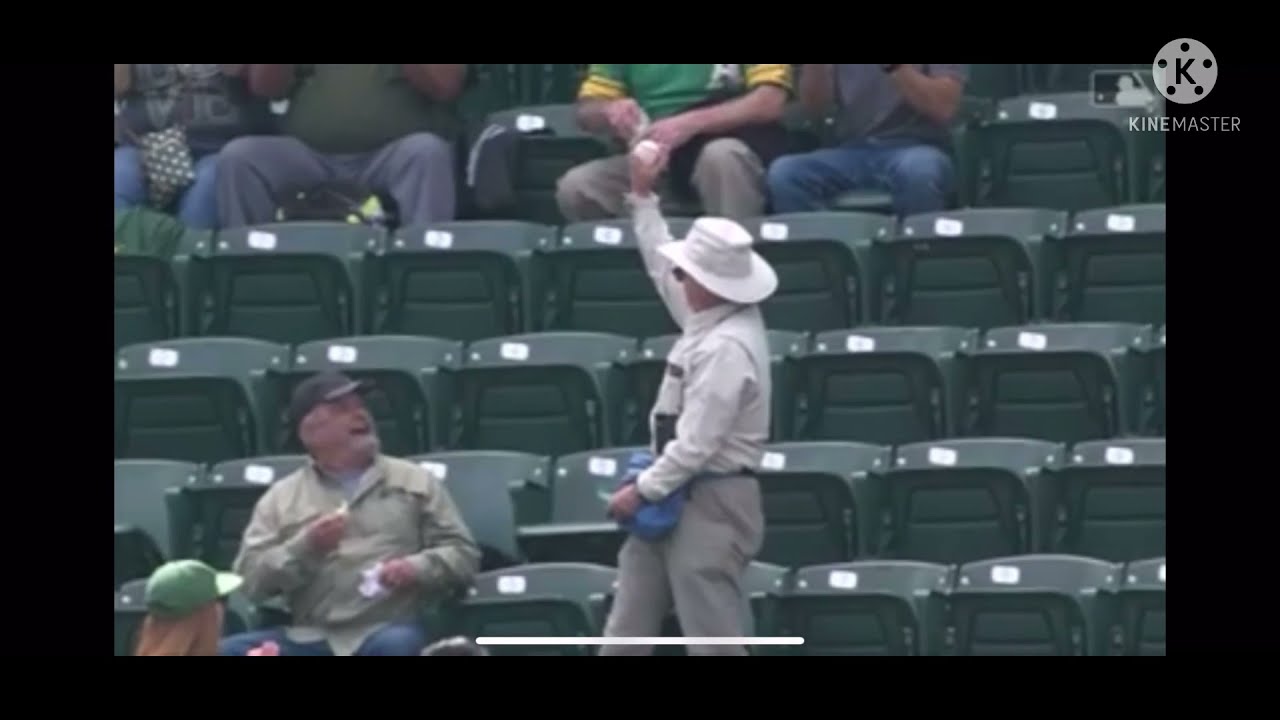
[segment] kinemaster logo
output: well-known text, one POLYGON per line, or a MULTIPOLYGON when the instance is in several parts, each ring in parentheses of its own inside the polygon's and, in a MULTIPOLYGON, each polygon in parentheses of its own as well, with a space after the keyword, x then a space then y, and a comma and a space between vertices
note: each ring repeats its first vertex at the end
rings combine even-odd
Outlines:
POLYGON ((1091 78, 1091 102, 1099 107, 1125 108, 1133 111, 1128 118, 1128 129, 1133 132, 1240 132, 1242 119, 1238 116, 1191 115, 1171 117, 1166 114, 1169 104, 1192 105, 1209 96, 1218 82, 1219 70, 1217 59, 1206 44, 1190 38, 1180 38, 1169 42, 1159 49, 1149 72, 1141 69, 1111 69, 1094 71, 1091 78))

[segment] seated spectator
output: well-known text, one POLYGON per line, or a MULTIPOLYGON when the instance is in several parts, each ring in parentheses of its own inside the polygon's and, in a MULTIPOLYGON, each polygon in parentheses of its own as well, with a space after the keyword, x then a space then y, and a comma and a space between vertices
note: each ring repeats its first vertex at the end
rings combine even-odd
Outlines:
POLYGON ((283 200, 300 191, 309 191, 328 182, 355 183, 395 199, 402 224, 450 221, 455 216, 455 165, 453 144, 461 132, 453 101, 462 93, 467 65, 450 64, 326 64, 306 65, 252 64, 247 71, 250 89, 261 98, 289 100, 281 137, 242 137, 223 148, 218 185, 218 199, 223 227, 237 227, 273 221, 283 200))
POLYGON ((180 560, 167 563, 154 571, 148 581, 145 592, 147 614, 141 628, 135 654, 139 656, 216 656, 223 626, 224 610, 221 601, 241 585, 242 579, 234 574, 218 572, 198 560, 180 560))
POLYGON ((117 100, 115 166, 115 209, 149 206, 161 210, 173 210, 186 225, 200 229, 217 228, 216 181, 217 153, 227 142, 241 135, 271 133, 273 122, 268 103, 250 94, 243 75, 245 65, 191 64, 115 64, 115 94, 117 100), (183 127, 190 164, 182 163, 170 177, 164 163, 145 163, 143 150, 154 133, 183 127))
MULTIPOLYGON (((709 64, 592 64, 579 93, 578 114, 579 124, 589 132, 605 133, 627 145, 646 137, 663 145, 670 158, 668 180, 677 197, 699 200, 706 214, 740 218, 761 215, 765 206, 764 170, 773 159, 786 151, 787 134, 780 121, 793 84, 790 64, 721 65, 709 64)), ((571 222, 619 217, 628 213, 622 197, 629 187, 628 161, 625 153, 585 163, 570 170, 558 182, 557 198, 561 213, 571 222)))
POLYGON ((863 190, 891 193, 895 212, 900 215, 943 210, 955 186, 955 169, 951 153, 950 124, 959 108, 968 72, 968 65, 911 65, 843 64, 835 65, 805 65, 800 72, 800 102, 811 116, 822 119, 836 103, 839 146, 779 158, 768 170, 768 185, 773 213, 823 210, 841 193, 863 190))
POLYGON ((423 656, 489 656, 487 649, 464 637, 459 636, 440 640, 426 648, 422 653, 423 656))
POLYGON ((418 656, 427 642, 419 612, 425 603, 467 585, 477 570, 480 553, 441 480, 417 464, 381 455, 375 425, 360 394, 366 385, 328 371, 312 376, 297 386, 289 407, 289 417, 311 462, 272 485, 256 505, 233 568, 245 578, 245 591, 255 603, 282 595, 293 614, 293 626, 232 636, 222 641, 221 655, 246 655, 252 647, 274 642, 279 655, 357 655, 418 656))

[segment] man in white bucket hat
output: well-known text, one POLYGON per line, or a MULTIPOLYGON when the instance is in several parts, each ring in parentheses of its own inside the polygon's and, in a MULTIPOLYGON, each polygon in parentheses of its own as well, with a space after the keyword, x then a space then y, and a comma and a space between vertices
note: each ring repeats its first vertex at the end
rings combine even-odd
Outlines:
MULTIPOLYGON (((667 368, 650 416, 654 461, 613 493, 608 513, 633 530, 619 553, 619 585, 604 635, 611 637, 655 637, 673 605, 685 637, 742 637, 747 607, 740 579, 763 543, 764 523, 759 487, 754 475, 769 433, 771 390, 767 336, 759 305, 777 289, 777 277, 771 266, 752 250, 752 235, 734 220, 712 217, 698 219, 683 242, 672 239, 652 189, 667 160, 666 148, 640 145, 632 155, 630 203, 642 258, 659 294, 683 332, 668 356, 667 368), (658 532, 635 530, 652 510, 669 523, 658 532)), ((744 646, 689 646, 689 654, 746 654, 744 646)), ((648 646, 605 645, 601 655, 650 654, 648 646)))

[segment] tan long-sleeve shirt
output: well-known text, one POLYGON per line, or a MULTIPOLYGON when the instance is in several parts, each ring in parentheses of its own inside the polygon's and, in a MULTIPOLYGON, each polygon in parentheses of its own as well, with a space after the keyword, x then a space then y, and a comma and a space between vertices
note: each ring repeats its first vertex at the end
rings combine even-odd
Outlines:
POLYGON ((245 578, 244 588, 251 599, 258 602, 283 595, 295 618, 288 637, 299 642, 327 640, 336 655, 352 655, 375 630, 391 622, 416 620, 426 600, 446 594, 451 589, 467 585, 477 571, 481 554, 441 480, 419 465, 381 455, 360 481, 348 505, 347 531, 338 548, 320 556, 309 548, 303 530, 312 520, 339 509, 346 499, 338 485, 321 478, 311 463, 274 484, 256 504, 233 569, 245 578), (360 591, 361 573, 380 561, 406 557, 418 570, 418 583, 368 599, 360 591))
POLYGON ((642 496, 654 502, 679 488, 694 475, 706 471, 722 473, 757 469, 769 433, 771 398, 771 381, 767 335, 759 307, 727 303, 695 313, 688 306, 679 282, 672 275, 673 264, 657 250, 663 244, 674 241, 658 208, 657 196, 642 198, 629 195, 637 241, 646 269, 682 334, 668 355, 667 368, 650 416, 651 434, 658 414, 678 415, 675 439, 662 448, 653 448, 657 460, 641 474, 636 484, 642 496))

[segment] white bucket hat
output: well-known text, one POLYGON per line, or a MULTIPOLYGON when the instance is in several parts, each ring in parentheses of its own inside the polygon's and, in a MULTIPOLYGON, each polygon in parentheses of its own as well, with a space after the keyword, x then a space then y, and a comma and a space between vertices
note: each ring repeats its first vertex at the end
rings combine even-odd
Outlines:
POLYGON ((776 273, 766 260, 752 250, 752 237, 744 227, 733 220, 717 217, 703 217, 695 221, 684 241, 667 243, 659 247, 659 252, 712 293, 737 304, 753 304, 762 302, 775 292, 778 282, 776 273))

